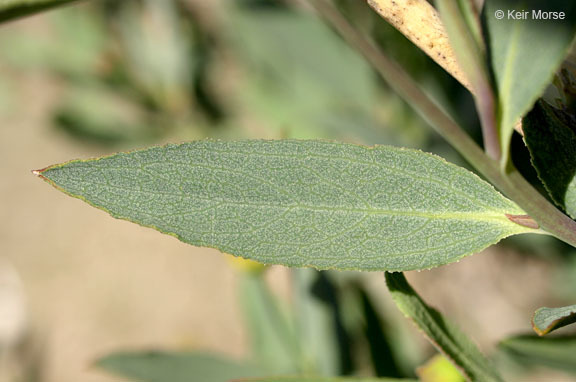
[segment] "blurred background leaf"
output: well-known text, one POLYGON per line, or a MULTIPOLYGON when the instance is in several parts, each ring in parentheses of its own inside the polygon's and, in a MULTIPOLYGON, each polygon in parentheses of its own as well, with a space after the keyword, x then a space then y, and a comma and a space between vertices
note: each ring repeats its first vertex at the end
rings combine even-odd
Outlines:
POLYGON ((99 366, 118 375, 140 382, 221 382, 237 378, 261 375, 257 367, 250 367, 244 363, 240 363, 220 357, 201 353, 139 352, 119 353, 108 356, 98 361, 99 366))
POLYGON ((573 374, 576 373, 576 337, 572 336, 560 337, 540 337, 527 335, 508 338, 501 342, 499 346, 501 350, 515 361, 520 363, 525 367, 531 367, 544 366, 569 372, 573 374))
MULTIPOLYGON (((115 316, 111 301, 117 298, 129 309, 121 282, 137 284, 133 279, 119 280, 111 298, 110 280, 93 287, 101 292, 102 301, 88 304, 96 310, 93 317, 63 317, 67 305, 74 309, 86 299, 80 286, 78 300, 73 300, 68 281, 84 285, 88 274, 98 278, 98 269, 120 269, 122 255, 128 264, 125 272, 136 275, 153 262, 158 247, 140 248, 136 267, 129 254, 118 255, 112 265, 106 256, 81 257, 86 253, 97 253, 112 231, 94 227, 94 233, 82 231, 80 248, 72 251, 73 241, 56 244, 53 253, 44 246, 29 250, 30 237, 44 237, 49 229, 72 230, 79 223, 54 199, 44 202, 45 188, 32 196, 28 170, 46 161, 46 150, 59 159, 93 156, 155 144, 204 138, 323 138, 370 144, 378 143, 422 148, 464 165, 459 156, 374 74, 373 70, 329 28, 306 8, 290 0, 122 0, 89 1, 5 26, 0 34, 0 114, 4 120, 1 175, 9 181, 0 184, 8 220, 0 232, 0 250, 18 259, 32 290, 42 290, 32 303, 36 312, 44 301, 65 300, 50 305, 55 312, 37 318, 55 332, 53 339, 62 340, 35 357, 39 372, 30 381, 68 382, 88 379, 73 370, 86 367, 71 364, 73 355, 88 358, 124 343, 146 349, 151 342, 174 348, 194 350, 201 348, 204 329, 190 323, 191 341, 156 336, 136 309, 130 310, 144 340, 139 342, 125 333, 126 317, 115 316), (79 324, 94 318, 95 337, 76 335, 79 324), (54 206, 54 213, 44 220, 38 214, 39 204, 54 206), (43 115, 26 124, 14 123, 33 115, 44 102, 43 115), (62 279, 65 290, 45 286, 62 279), (23 173, 19 184, 11 171, 23 173), (15 234, 9 226, 26 227, 15 234), (71 228, 56 223, 69 219, 71 228), (62 257, 71 250, 75 256, 62 257)), ((274 357, 275 370, 306 370, 318 375, 366 375, 415 378, 414 370, 433 355, 433 348, 418 341, 415 333, 382 297, 383 287, 370 285, 371 276, 306 270, 292 276, 287 300, 272 292, 279 282, 265 272, 259 277, 238 273, 234 286, 247 302, 242 307, 245 325, 246 361, 230 361, 225 357, 209 358, 205 365, 231 364, 238 367, 274 357), (286 321, 278 327, 270 318, 279 315, 286 321), (285 347, 287 333, 294 333, 290 346, 285 347), (279 360, 273 352, 290 357, 279 360)), ((568 305, 576 296, 576 264, 574 250, 548 237, 535 237, 505 240, 494 261, 501 277, 514 285, 528 273, 536 289, 549 276, 551 300, 542 301, 542 294, 532 293, 530 303, 518 301, 517 295, 500 285, 488 300, 505 297, 517 315, 543 305, 568 305)), ((340 0, 334 2, 348 19, 403 65, 435 99, 479 141, 480 131, 472 97, 459 84, 359 0, 340 0)), ((152 301, 150 296, 162 288, 145 276, 146 285, 135 287, 137 292, 126 292, 135 300, 155 304, 150 319, 170 314, 169 301, 152 301)), ((475 330, 482 341, 495 329, 483 326, 475 312, 479 299, 457 300, 471 314, 460 319, 459 325, 475 330)), ((415 275, 434 283, 473 261, 415 275)), ((136 367, 148 357, 143 349, 112 361, 136 367)), ((209 290, 214 304, 221 300, 225 285, 201 286, 209 290)), ((190 356, 170 352, 151 356, 157 360, 190 356)), ((507 319, 512 323, 525 322, 529 330, 529 313, 507 319)), ((466 278, 466 292, 489 289, 485 284, 471 285, 466 278)), ((455 291, 451 287, 433 291, 445 300, 455 291)), ((201 278, 186 274, 186 288, 195 286, 201 278)), ((563 99, 569 99, 572 87, 564 86, 563 99)), ((230 315, 228 323, 241 321, 242 316, 230 315)), ((222 317, 204 323, 217 325, 222 317)), ((151 266, 160 281, 160 269, 151 266)), ((221 340, 212 347, 222 348, 221 340)))
POLYGON ((74 2, 79 0, 0 0, 0 22, 4 22, 47 10, 74 2))

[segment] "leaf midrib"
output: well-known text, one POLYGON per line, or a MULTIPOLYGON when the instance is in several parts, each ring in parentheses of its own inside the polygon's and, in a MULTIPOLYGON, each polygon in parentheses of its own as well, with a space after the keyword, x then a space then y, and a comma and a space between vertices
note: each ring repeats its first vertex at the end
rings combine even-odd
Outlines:
MULTIPOLYGON (((346 156, 329 155, 310 152, 304 153, 307 158, 327 159, 338 161, 347 161, 351 163, 360 164, 378 168, 385 172, 389 172, 403 175, 407 175, 417 180, 436 184, 441 188, 454 193, 473 203, 483 207, 490 208, 489 203, 474 198, 469 194, 463 192, 449 183, 443 182, 432 177, 423 176, 422 173, 416 172, 406 168, 400 169, 393 166, 384 166, 376 161, 368 161, 346 156)), ((162 161, 156 162, 149 162, 142 165, 141 171, 149 172, 144 168, 153 164, 162 163, 170 163, 199 168, 204 168, 248 176, 263 182, 269 184, 285 193, 289 194, 288 190, 280 189, 278 185, 270 182, 268 180, 257 177, 253 174, 240 171, 237 169, 232 170, 229 168, 218 166, 214 166, 198 163, 189 163, 176 161, 172 159, 163 159, 162 161)), ((298 155, 283 153, 269 153, 257 151, 225 150, 212 148, 209 150, 199 150, 212 153, 254 156, 295 159, 302 160, 298 155)), ((446 164, 460 170, 458 167, 440 158, 430 154, 426 154, 437 159, 441 160, 446 164)), ((381 147, 386 146, 378 146, 367 147, 357 146, 368 151, 373 150, 377 150, 381 147)), ((406 152, 407 150, 403 148, 393 147, 387 147, 395 152, 406 152)), ((107 166, 107 169, 126 169, 126 167, 120 166, 107 166)), ((61 166, 72 163, 82 163, 87 161, 81 160, 58 165, 55 169, 61 166)), ((98 161, 111 157, 103 157, 95 160, 98 161)), ((120 153, 121 157, 130 153, 120 153)), ((175 145, 172 147, 177 147, 180 145, 175 145)), ((323 141, 317 141, 319 144, 323 141)), ((151 151, 158 148, 153 148, 151 151)))
MULTIPOLYGON (((365 215, 400 216, 411 217, 419 217, 432 219, 453 220, 490 221, 502 221, 506 223, 512 224, 502 211, 447 211, 425 211, 384 209, 380 208, 367 208, 340 206, 314 205, 298 203, 284 204, 279 203, 249 202, 230 200, 219 198, 210 199, 196 196, 192 194, 137 190, 105 184, 108 187, 133 192, 148 194, 168 195, 182 198, 195 199, 214 203, 214 206, 207 206, 201 210, 207 210, 225 205, 244 207, 263 208, 267 209, 274 208, 279 208, 289 210, 299 209, 317 212, 332 212, 353 213, 365 215)), ((190 214, 198 213, 198 210, 191 210, 190 214)), ((166 216, 180 215, 182 214, 169 214, 166 216)))
MULTIPOLYGON (((147 190, 138 190, 130 188, 113 185, 109 183, 102 183, 91 181, 90 183, 94 185, 98 185, 113 188, 121 189, 125 191, 136 192, 141 192, 147 194, 170 195, 188 198, 195 197, 193 198, 204 199, 192 194, 188 194, 183 191, 180 193, 167 192, 147 190)), ((441 182, 432 181, 447 190, 450 190, 457 194, 462 195, 467 200, 472 203, 478 204, 480 206, 488 208, 487 204, 471 197, 471 195, 462 192, 452 187, 441 182)), ((293 196, 290 192, 280 187, 276 184, 263 179, 257 178, 259 180, 275 188, 275 189, 288 196, 293 196)), ((225 171, 237 174, 243 172, 233 171, 227 168, 197 165, 193 166, 200 168, 206 168, 221 171, 225 171)), ((503 210, 492 210, 494 215, 503 215, 503 210)), ((205 199, 203 200, 216 201, 222 201, 222 199, 205 199)), ((245 173, 246 176, 255 177, 251 174, 245 173)), ((389 171, 395 169, 391 168, 385 168, 389 171)), ((121 167, 114 167, 117 169, 124 169, 121 167)), ((424 179, 431 181, 431 179, 423 178, 424 179)), ((227 201, 225 202, 233 203, 232 201, 227 201)), ((479 213, 473 211, 470 213, 479 213)), ((235 201, 234 203, 241 203, 235 201)))

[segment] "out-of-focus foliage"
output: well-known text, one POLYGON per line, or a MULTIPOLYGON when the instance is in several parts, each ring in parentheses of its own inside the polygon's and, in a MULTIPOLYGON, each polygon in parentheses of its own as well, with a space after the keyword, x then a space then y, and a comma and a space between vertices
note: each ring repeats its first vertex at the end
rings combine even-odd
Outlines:
POLYGON ((192 353, 163 353, 159 352, 135 353, 126 352, 113 355, 102 359, 98 361, 99 366, 105 368, 115 374, 143 382, 220 382, 238 378, 262 375, 258 368, 212 355, 192 353))
POLYGON ((240 377, 251 373, 252 377, 269 375, 306 376, 315 380, 342 375, 375 375, 381 377, 401 378, 414 377, 414 370, 423 360, 424 354, 410 349, 412 358, 399 356, 409 338, 396 323, 385 325, 373 316, 377 310, 357 275, 316 271, 309 269, 297 269, 292 272, 294 289, 293 302, 288 305, 271 292, 262 272, 245 271, 240 274, 240 293, 244 322, 248 330, 251 350, 248 358, 241 362, 202 353, 176 352, 123 352, 107 356, 98 362, 98 366, 114 374, 140 381, 155 381, 166 380, 175 381, 205 382, 213 380, 203 376, 225 376, 234 371, 240 377), (382 341, 390 341, 389 337, 395 340, 394 352, 383 350, 382 341), (365 363, 368 357, 373 361, 365 363))
POLYGON ((0 0, 0 23, 10 21, 18 18, 27 16, 74 2, 79 0, 0 0))
MULTIPOLYGON (((279 1, 222 1, 206 7, 193 0, 127 0, 122 2, 103 0, 65 9, 49 15, 49 32, 40 38, 8 32, 0 35, 0 44, 9 42, 12 48, 0 54, 12 67, 51 71, 63 86, 63 94, 54 111, 54 124, 70 135, 85 142, 134 147, 169 139, 192 139, 204 137, 232 137, 255 136, 305 138, 326 138, 367 143, 391 143, 414 147, 426 146, 430 142, 422 120, 380 82, 368 64, 317 17, 310 13, 279 1)), ((420 73, 432 73, 421 79, 446 107, 458 111, 458 99, 450 100, 447 95, 452 90, 442 85, 443 74, 413 46, 374 15, 358 12, 350 1, 343 3, 353 21, 366 25, 377 24, 374 33, 398 55, 409 58, 406 65, 420 73)))
POLYGON ((502 352, 515 361, 526 367, 534 367, 543 366, 566 371, 572 374, 576 374, 576 337, 572 336, 552 337, 541 337, 526 335, 512 337, 501 342, 499 346, 502 352))
MULTIPOLYGON (((72 140, 109 147, 139 147, 162 141, 178 141, 209 137, 324 138, 372 144, 379 143, 424 148, 457 162, 457 156, 435 135, 429 134, 423 121, 380 80, 366 62, 324 23, 306 9, 281 0, 99 0, 51 13, 37 23, 43 33, 30 35, 6 29, 0 35, 0 48, 1 65, 12 70, 41 71, 57 83, 59 97, 54 101, 53 125, 72 140)), ((287 307, 270 294, 261 272, 242 274, 243 317, 250 332, 251 358, 243 363, 197 354, 132 352, 106 358, 101 365, 118 373, 141 380, 165 380, 166 372, 177 373, 187 365, 212 370, 210 376, 270 375, 260 372, 289 372, 310 375, 374 375, 382 377, 414 377, 414 369, 430 356, 430 349, 417 349, 403 327, 381 308, 358 279, 339 274, 299 270, 293 271, 294 303, 287 307)), ((388 53, 399 61, 446 110, 478 137, 477 120, 469 94, 408 41, 357 0, 335 1, 354 25, 370 35, 388 53)), ((564 248, 552 249, 549 241, 526 247, 526 253, 558 253, 557 262, 564 283, 555 289, 559 298, 574 298, 574 292, 567 291, 566 285, 576 286, 576 264, 563 261, 564 248)), ((457 377, 452 369, 441 362, 425 368, 443 382, 457 377)), ((0 99, 10 102, 10 89, 16 85, 1 77, 0 99)))

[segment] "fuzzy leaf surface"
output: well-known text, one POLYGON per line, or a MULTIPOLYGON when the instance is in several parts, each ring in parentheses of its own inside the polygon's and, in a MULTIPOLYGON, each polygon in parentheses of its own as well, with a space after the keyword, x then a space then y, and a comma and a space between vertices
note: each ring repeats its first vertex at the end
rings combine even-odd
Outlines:
POLYGON ((43 11, 70 3, 75 2, 80 0, 0 0, 0 22, 4 22, 30 15, 43 11))
POLYGON ((531 107, 541 95, 565 57, 576 32, 576 2, 561 0, 542 1, 538 0, 485 0, 484 17, 492 67, 494 73, 500 104, 500 136, 504 161, 508 156, 511 136, 516 123, 531 107), (565 12, 564 19, 538 19, 533 11, 554 12, 565 12), (525 11, 524 17, 520 19, 515 11, 525 11), (502 20, 495 17, 498 11, 504 12, 502 20))
POLYGON ((557 205, 564 209, 572 218, 576 218, 576 124, 571 115, 565 111, 557 109, 549 105, 544 101, 539 101, 523 120, 524 139, 530 152, 532 163, 537 171, 539 177, 551 197, 557 205))
POLYGON ((448 163, 439 157, 419 151, 382 146, 370 147, 321 141, 256 141, 230 142, 202 141, 154 148, 85 161, 73 161, 35 172, 63 191, 109 212, 112 216, 154 228, 193 245, 216 248, 223 252, 266 263, 300 267, 311 266, 321 269, 364 270, 402 270, 425 269, 453 262, 465 256, 479 251, 507 236, 535 230, 510 221, 505 214, 520 215, 524 212, 471 172, 448 163))
POLYGON ((543 307, 538 309, 535 313, 532 322, 535 332, 539 335, 544 335, 562 327, 575 323, 576 323, 576 305, 567 306, 558 308, 551 308, 543 307))
POLYGON ((502 380, 496 372, 494 367, 471 340, 440 313, 426 304, 407 281, 403 273, 385 273, 386 283, 394 301, 402 313, 412 320, 434 346, 470 381, 501 382, 502 380))

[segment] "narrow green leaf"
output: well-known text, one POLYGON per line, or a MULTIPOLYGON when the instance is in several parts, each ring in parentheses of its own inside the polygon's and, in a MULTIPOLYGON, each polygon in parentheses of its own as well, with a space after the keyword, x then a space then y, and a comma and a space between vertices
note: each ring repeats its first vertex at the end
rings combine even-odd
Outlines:
POLYGON ((576 337, 572 336, 562 337, 516 336, 501 342, 499 346, 503 351, 517 361, 527 366, 545 366, 574 373, 576 373, 576 337))
POLYGON ((91 160, 70 162, 35 172, 61 190, 109 212, 112 216, 157 229, 194 245, 216 248, 224 252, 266 263, 294 266, 313 266, 321 269, 392 270, 424 269, 449 263, 481 250, 507 236, 536 230, 519 218, 524 212, 471 172, 451 164, 436 156, 418 151, 383 146, 369 147, 320 141, 249 141, 231 142, 199 141, 185 144, 158 147, 91 160))
POLYGON ((396 341, 392 328, 390 328, 388 323, 384 321, 365 290, 360 289, 358 299, 361 300, 364 322, 363 326, 364 334, 368 347, 375 375, 377 376, 398 377, 403 375, 400 369, 400 365, 406 361, 400 353, 401 349, 400 341, 396 341))
MULTIPOLYGON (((227 32, 233 40, 238 57, 247 68, 243 77, 241 97, 238 101, 253 115, 257 115, 268 128, 281 129, 282 136, 294 138, 310 138, 328 136, 343 139, 353 136, 355 140, 367 141, 386 141, 386 135, 390 135, 389 129, 381 129, 375 119, 374 112, 378 103, 378 85, 374 80, 372 70, 363 58, 314 15, 306 12, 257 10, 240 1, 228 2, 232 7, 227 32), (335 105, 346 105, 346 107, 335 107, 335 105)), ((395 115, 402 113, 394 109, 395 115)))
POLYGON ((240 275, 240 286, 241 307, 244 313, 245 322, 252 349, 252 355, 256 362, 265 366, 271 372, 296 373, 302 371, 298 368, 300 359, 299 344, 295 332, 293 317, 287 317, 281 309, 280 302, 270 291, 261 273, 251 273, 245 272, 240 275))
POLYGON ((473 342, 468 339, 464 333, 447 320, 437 311, 427 305, 410 286, 403 273, 385 273, 388 288, 395 302, 404 315, 411 319, 438 350, 455 365, 466 378, 471 381, 501 381, 493 366, 480 351, 473 342))
POLYGON ((484 17, 493 70, 499 97, 500 116, 499 120, 501 144, 503 152, 503 161, 507 161, 510 141, 515 123, 526 113, 540 96, 562 62, 574 37, 576 26, 576 2, 563 0, 486 0, 484 12, 484 17), (564 12, 563 19, 538 19, 538 12, 564 12))
POLYGON ((462 0, 458 1, 450 0, 438 0, 437 6, 448 34, 452 46, 462 69, 470 80, 474 88, 478 87, 479 82, 487 82, 489 78, 487 71, 485 57, 485 48, 483 42, 480 38, 479 23, 474 14, 470 4, 470 0, 462 0))
POLYGON ((297 334, 301 350, 300 372, 296 374, 309 375, 337 376, 341 369, 341 363, 344 359, 341 353, 338 330, 336 324, 335 312, 333 308, 335 300, 325 299, 326 295, 317 295, 314 291, 321 290, 329 295, 334 291, 325 274, 309 269, 297 269, 291 272, 292 279, 294 308, 296 315, 296 322, 297 334))
POLYGON ((80 0, 0 0, 0 23, 8 21, 33 14, 70 3, 75 2, 80 0))
POLYGON ((542 336, 562 327, 572 324, 576 322, 576 305, 567 306, 558 308, 550 308, 544 307, 540 308, 536 311, 532 320, 533 328, 538 335, 542 336))
POLYGON ((238 379, 233 382, 417 382, 416 380, 410 379, 381 378, 366 378, 344 377, 330 377, 326 378, 320 377, 266 377, 268 378, 246 379, 238 379))
POLYGON ((470 80, 474 93, 478 112, 482 125, 485 150, 492 159, 499 160, 501 156, 501 150, 496 119, 495 98, 486 58, 486 48, 481 34, 479 18, 472 0, 438 0, 437 4, 449 37, 460 66, 470 80))
POLYGON ((242 364, 220 357, 198 353, 131 352, 110 355, 98 361, 97 366, 118 375, 140 382, 222 382, 235 378, 262 375, 257 367, 242 364))
POLYGON ((529 149, 533 164, 540 178, 549 194, 555 203, 566 211, 572 217, 576 219, 576 132, 573 128, 572 116, 561 110, 555 108, 543 101, 539 101, 523 120, 524 137, 526 144, 529 149))

